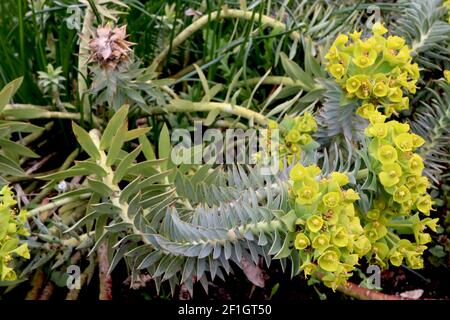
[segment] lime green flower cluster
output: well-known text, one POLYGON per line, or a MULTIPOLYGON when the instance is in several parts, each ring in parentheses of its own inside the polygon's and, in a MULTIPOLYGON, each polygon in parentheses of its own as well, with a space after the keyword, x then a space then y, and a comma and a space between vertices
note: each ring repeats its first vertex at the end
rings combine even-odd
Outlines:
POLYGON ((323 283, 334 290, 340 285, 345 283, 358 263, 359 259, 368 253, 371 249, 371 244, 364 232, 358 213, 355 209, 354 202, 360 198, 354 190, 349 188, 344 191, 343 187, 349 183, 348 175, 336 172, 327 177, 320 178, 321 169, 314 165, 305 167, 298 163, 291 170, 290 177, 293 182, 292 195, 295 200, 294 209, 298 218, 297 223, 301 231, 296 234, 294 245, 299 251, 302 262, 301 269, 305 275, 319 275, 323 283))
POLYGON ((394 267, 402 264, 404 259, 409 267, 418 269, 423 267, 423 261, 421 257, 426 248, 425 244, 431 242, 431 236, 425 232, 426 226, 435 232, 438 219, 426 218, 420 221, 419 214, 412 215, 413 211, 417 211, 429 217, 433 202, 431 196, 426 192, 430 182, 422 173, 424 166, 423 160, 414 150, 424 144, 424 139, 417 135, 410 132, 409 124, 393 121, 385 122, 386 116, 375 110, 373 105, 366 104, 361 107, 358 114, 370 120, 370 124, 365 130, 365 134, 372 139, 369 146, 369 154, 372 160, 372 168, 377 174, 382 187, 381 193, 366 216, 365 234, 372 243, 375 261, 382 266, 386 266, 383 260, 388 259, 394 267), (401 233, 414 233, 415 243, 405 239, 401 239, 389 229, 396 230, 401 233))
POLYGON ((279 155, 281 159, 287 158, 287 162, 291 164, 294 159, 300 159, 301 150, 310 147, 315 143, 311 135, 313 132, 317 131, 317 124, 312 114, 306 111, 303 115, 293 118, 285 117, 279 125, 274 121, 269 121, 268 125, 269 129, 280 129, 280 142, 279 155))
POLYGON ((420 76, 418 64, 412 64, 410 51, 403 38, 396 36, 383 36, 389 31, 381 24, 376 22, 372 28, 373 36, 361 40, 362 31, 349 34, 351 41, 347 35, 342 34, 338 36, 326 55, 327 64, 326 69, 342 87, 348 98, 357 98, 383 109, 385 115, 389 116, 395 112, 409 108, 409 98, 404 96, 404 92, 416 93, 416 83, 420 76))
POLYGON ((431 196, 426 192, 430 182, 422 173, 424 166, 423 160, 414 150, 424 144, 424 139, 417 135, 409 132, 411 127, 406 123, 401 123, 394 120, 385 122, 385 117, 381 115, 378 111, 374 111, 369 114, 370 125, 365 129, 365 134, 372 139, 369 146, 369 154, 374 161, 373 169, 377 172, 379 180, 387 194, 391 196, 393 205, 395 205, 395 212, 400 215, 408 215, 413 210, 418 210, 424 214, 429 215, 432 208, 432 203, 431 196))
POLYGON ((14 270, 13 253, 29 260, 30 256, 27 244, 19 244, 19 235, 27 236, 29 233, 25 226, 27 218, 27 212, 23 210, 16 214, 14 209, 12 207, 16 204, 11 191, 8 187, 4 186, 0 191, 0 281, 11 280, 15 280, 17 277, 14 270))
POLYGON ((433 219, 428 217, 424 219, 420 219, 418 213, 411 216, 402 216, 397 213, 390 197, 382 196, 374 202, 373 206, 367 213, 364 223, 365 224, 364 231, 371 243, 372 248, 368 256, 370 262, 377 264, 384 268, 388 267, 388 262, 394 266, 399 266, 405 262, 411 269, 419 269, 423 268, 423 253, 427 248, 426 244, 432 241, 429 233, 425 232, 427 228, 436 232, 438 219, 433 219), (402 234, 413 234, 416 241, 412 241, 405 238, 400 238, 397 233, 402 234))

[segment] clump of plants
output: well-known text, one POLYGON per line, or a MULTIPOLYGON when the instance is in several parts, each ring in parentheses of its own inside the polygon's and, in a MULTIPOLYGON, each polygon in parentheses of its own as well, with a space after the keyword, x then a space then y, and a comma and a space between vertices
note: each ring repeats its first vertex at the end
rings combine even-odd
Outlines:
POLYGON ((263 273, 275 269, 289 276, 300 278, 299 290, 313 284, 316 290, 335 295, 336 290, 358 298, 381 298, 373 288, 360 291, 355 281, 365 285, 367 265, 397 273, 399 268, 432 273, 426 257, 437 252, 448 232, 443 227, 448 206, 450 87, 448 82, 450 30, 447 1, 401 1, 400 12, 380 3, 384 19, 368 27, 371 18, 359 2, 349 15, 347 4, 339 2, 255 3, 250 11, 245 5, 192 4, 193 8, 156 1, 88 0, 76 5, 23 2, 6 6, 10 12, 0 25, 0 60, 9 62, 0 68, 0 230, 0 284, 6 292, 24 289, 30 299, 51 299, 53 292, 66 292, 66 299, 78 299, 97 286, 99 299, 111 299, 118 294, 117 283, 125 283, 146 297, 181 296, 191 298, 201 289, 216 290, 217 277, 225 284, 235 269, 242 269, 243 287, 269 298, 263 273), (257 142, 275 154, 260 152, 229 163, 205 161, 207 151, 251 151, 245 141, 257 132, 264 132, 257 142), (176 162, 174 157, 181 140, 191 142, 188 161, 176 162), (79 267, 81 290, 67 287, 68 270, 79 267), (242 148, 218 140, 233 132, 242 148), (263 171, 268 158, 274 156, 277 170, 263 171), (38 49, 27 51, 24 45, 34 44, 38 49))

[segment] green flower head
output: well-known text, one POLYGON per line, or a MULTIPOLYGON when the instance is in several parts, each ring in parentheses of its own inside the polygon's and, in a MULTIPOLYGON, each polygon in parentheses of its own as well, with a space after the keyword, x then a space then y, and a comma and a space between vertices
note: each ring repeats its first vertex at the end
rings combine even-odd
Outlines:
POLYGON ((312 275, 316 272, 317 268, 317 265, 308 261, 304 263, 300 266, 300 271, 303 271, 305 276, 312 275))
POLYGON ((384 260, 387 256, 389 252, 389 248, 385 243, 381 242, 377 242, 373 244, 372 249, 372 250, 380 260, 384 260))
MULTIPOLYGON (((354 64, 361 68, 366 68, 374 64, 375 59, 372 59, 370 57, 363 55, 359 55, 353 60, 354 64)), ((375 58, 376 58, 376 52, 375 54, 375 58)))
POLYGON ((414 251, 408 251, 406 254, 406 261, 408 266, 413 269, 422 269, 424 265, 423 263, 423 259, 421 257, 421 253, 414 251))
POLYGON ((396 103, 402 103, 403 93, 400 87, 395 87, 397 88, 392 88, 388 90, 388 96, 389 100, 396 103))
POLYGON ((387 48, 397 50, 401 48, 405 45, 405 39, 402 38, 397 36, 389 36, 387 39, 386 44, 387 48))
POLYGON ((422 222, 433 231, 436 232, 437 230, 437 224, 439 220, 438 218, 433 219, 429 218, 427 218, 422 222))
POLYGON ((297 201, 298 203, 303 205, 308 204, 312 204, 314 201, 317 195, 318 188, 315 188, 314 185, 306 185, 302 187, 297 191, 297 201))
POLYGON ((388 93, 388 86, 383 82, 377 82, 374 87, 373 89, 373 93, 378 97, 385 97, 388 93))
POLYGON ((401 123, 397 121, 393 120, 387 123, 393 130, 395 134, 407 133, 410 129, 410 128, 409 124, 405 123, 401 123))
POLYGON ((334 64, 329 67, 329 71, 333 77, 337 79, 341 79, 345 74, 346 70, 344 66, 341 64, 334 64))
POLYGON ((355 93, 357 97, 364 100, 369 98, 372 91, 372 85, 370 81, 368 76, 363 75, 359 75, 358 78, 360 82, 360 85, 358 89, 355 93))
POLYGON ((375 107, 372 103, 366 103, 364 104, 356 110, 356 114, 362 117, 363 118, 368 119, 369 117, 372 112, 375 112, 376 108, 375 107))
POLYGON ((309 112, 305 112, 302 116, 296 118, 296 129, 303 133, 308 132, 313 132, 317 131, 317 123, 313 115, 309 112))
POLYGON ((393 196, 394 201, 398 202, 399 203, 405 203, 405 202, 410 200, 411 198, 411 194, 409 190, 406 186, 401 186, 397 188, 394 193, 393 196))
POLYGON ((304 234, 302 233, 298 233, 296 236, 294 243, 296 249, 300 250, 304 250, 305 249, 310 245, 310 241, 308 237, 304 234))
POLYGON ((429 235, 431 234, 425 233, 420 233, 418 236, 418 240, 417 240, 420 245, 423 245, 431 242, 432 240, 431 236, 429 235))
POLYGON ((356 191, 352 189, 348 189, 343 192, 344 200, 351 202, 353 202, 359 200, 360 198, 359 194, 356 191))
POLYGON ((313 215, 307 219, 306 224, 308 230, 314 233, 316 233, 321 230, 322 227, 324 222, 322 218, 320 216, 316 215, 313 215))
POLYGON ((402 174, 402 170, 399 164, 393 163, 394 164, 390 164, 384 165, 382 166, 383 171, 379 173, 379 178, 382 185, 386 187, 391 187, 397 184, 400 180, 400 178, 402 174))
POLYGON ((322 200, 323 204, 327 207, 332 208, 336 207, 340 202, 341 200, 341 196, 339 192, 329 192, 323 196, 322 200))
POLYGON ((300 133, 299 131, 295 129, 291 129, 286 136, 286 138, 285 138, 287 142, 294 143, 298 142, 300 139, 300 133))
POLYGON ((372 209, 367 212, 367 218, 371 220, 378 220, 380 216, 380 211, 377 209, 372 209))
POLYGON ((346 81, 346 90, 350 93, 354 93, 359 89, 361 85, 361 81, 360 81, 358 76, 353 76, 346 81))
POLYGON ((348 41, 349 40, 348 36, 341 34, 336 38, 336 39, 333 44, 333 46, 345 46, 345 45, 348 41))
POLYGON ((348 243, 350 238, 347 232, 344 227, 341 227, 336 230, 336 231, 332 233, 332 243, 338 247, 343 247, 347 246, 348 243))
POLYGON ((338 255, 335 251, 329 250, 325 252, 319 257, 318 262, 319 267, 326 271, 333 272, 337 270, 340 264, 338 255))
POLYGON ((290 174, 290 179, 294 181, 299 181, 303 180, 306 175, 306 172, 304 167, 300 164, 297 164, 291 169, 290 174))
POLYGON ((307 145, 311 143, 313 139, 312 138, 309 134, 301 134, 298 141, 301 145, 307 145))
POLYGON ((402 263, 403 259, 403 255, 399 252, 398 251, 394 251, 390 254, 389 259, 390 263, 395 266, 399 267, 402 263))
POLYGON ((424 168, 424 164, 422 158, 417 154, 415 154, 409 159, 408 164, 408 169, 413 173, 417 175, 421 175, 424 168))
POLYGON ((417 201, 416 206, 418 210, 426 215, 429 215, 432 208, 433 202, 430 195, 427 194, 427 195, 420 197, 417 201))
POLYGON ((397 152, 394 147, 393 147, 389 145, 384 145, 379 148, 378 153, 378 159, 383 165, 387 164, 391 164, 395 162, 396 161, 398 157, 397 152))
POLYGON ((369 240, 366 236, 362 235, 363 236, 358 237, 356 241, 354 243, 354 250, 359 256, 363 256, 368 253, 371 249, 371 244, 369 240))
POLYGON ((407 133, 402 133, 395 137, 394 138, 394 142, 397 147, 402 151, 406 152, 407 151, 412 151, 413 145, 413 137, 411 134, 407 133))
POLYGON ((376 123, 372 125, 370 125, 367 129, 367 131, 369 135, 380 139, 385 138, 388 132, 388 128, 386 124, 384 123, 376 123))
POLYGON ((405 184, 408 188, 412 189, 415 188, 418 182, 418 180, 417 176, 413 175, 409 176, 408 177, 407 175, 405 184))
POLYGON ((345 173, 336 172, 332 172, 330 176, 331 176, 332 180, 337 182, 339 186, 343 186, 349 183, 349 179, 348 175, 344 174, 345 173))
POLYGON ((370 241, 370 242, 374 242, 380 238, 380 237, 376 229, 374 228, 370 228, 366 227, 365 230, 365 234, 370 241))
POLYGON ((413 147, 415 148, 419 148, 421 146, 425 143, 425 140, 421 137, 415 134, 412 134, 413 147))
POLYGON ((318 250, 321 251, 327 247, 328 247, 330 240, 328 235, 326 234, 318 234, 312 241, 312 246, 313 248, 318 250))

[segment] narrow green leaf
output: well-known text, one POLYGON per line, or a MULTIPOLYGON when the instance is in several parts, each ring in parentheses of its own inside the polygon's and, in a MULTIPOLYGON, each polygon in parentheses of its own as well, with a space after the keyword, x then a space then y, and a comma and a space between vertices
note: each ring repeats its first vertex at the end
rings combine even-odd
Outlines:
POLYGON ((141 136, 146 134, 150 129, 151 128, 136 128, 138 129, 134 129, 127 132, 125 138, 125 142, 133 140, 137 138, 140 138, 141 136))
POLYGON ((5 86, 3 88, 0 92, 0 113, 2 112, 6 105, 10 101, 21 85, 23 80, 23 76, 10 82, 5 86))
POLYGON ((137 148, 130 153, 125 157, 122 160, 117 167, 114 174, 113 183, 116 184, 121 181, 127 170, 128 169, 139 154, 141 152, 142 146, 138 146, 137 148))
POLYGON ((208 114, 207 117, 203 122, 205 126, 209 126, 214 123, 214 122, 219 114, 220 114, 220 110, 216 109, 213 109, 215 110, 211 110, 208 114))
POLYGON ((0 121, 0 136, 6 135, 15 132, 32 133, 36 132, 40 132, 44 129, 35 125, 28 123, 16 121, 0 121))
POLYGON ((286 54, 282 52, 281 53, 281 59, 283 67, 288 75, 293 79, 298 81, 298 82, 302 84, 303 88, 308 91, 312 89, 314 85, 314 81, 311 76, 306 73, 300 66, 288 58, 286 54))
POLYGON ((202 85, 205 92, 205 96, 208 96, 209 94, 209 86, 206 78, 203 72, 200 67, 196 64, 194 64, 194 67, 198 74, 202 85))
POLYGON ((148 139, 145 135, 141 135, 140 137, 139 135, 139 141, 142 146, 142 151, 144 155, 147 160, 152 160, 156 159, 156 158, 153 147, 149 140, 148 139))
POLYGON ((111 144, 114 137, 123 124, 127 116, 129 110, 129 106, 127 105, 123 105, 114 115, 109 122, 103 133, 100 143, 100 149, 103 150, 107 149, 111 144))
POLYGON ((108 151, 107 159, 106 160, 106 164, 109 166, 113 164, 114 164, 118 157, 123 145, 127 130, 128 124, 126 120, 119 128, 118 130, 113 137, 111 145, 108 151))
POLYGON ((168 167, 168 164, 171 151, 171 145, 169 129, 165 123, 160 133, 158 147, 158 154, 159 158, 167 158, 167 161, 161 164, 161 169, 164 170, 168 167))
POLYGON ((106 197, 110 196, 113 192, 110 187, 109 187, 104 183, 98 180, 88 178, 87 180, 90 188, 101 195, 106 197))
POLYGON ((72 128, 77 140, 81 146, 90 156, 96 160, 100 160, 100 154, 97 148, 88 133, 74 122, 72 122, 72 128))
POLYGON ((0 154, 0 162, 9 167, 11 167, 18 171, 23 173, 24 175, 25 173, 17 162, 10 158, 4 155, 0 154))
POLYGON ((21 144, 11 141, 4 139, 0 139, 0 147, 7 151, 23 156, 33 158, 39 158, 39 155, 38 155, 27 147, 21 144))
POLYGON ((37 179, 46 180, 63 180, 67 178, 71 178, 77 176, 85 176, 90 174, 92 173, 88 170, 82 168, 78 169, 77 169, 72 168, 67 170, 37 177, 37 179))
POLYGON ((93 161, 88 160, 84 161, 75 161, 75 165, 71 168, 74 169, 84 169, 92 173, 95 173, 99 178, 104 177, 108 174, 107 173, 102 167, 93 161))

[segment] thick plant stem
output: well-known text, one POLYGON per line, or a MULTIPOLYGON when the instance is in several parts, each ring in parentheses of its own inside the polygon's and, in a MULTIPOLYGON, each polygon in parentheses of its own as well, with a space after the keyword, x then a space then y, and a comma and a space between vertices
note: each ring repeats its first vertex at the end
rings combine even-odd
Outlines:
POLYGON ((380 292, 373 290, 361 287, 351 282, 347 282, 347 284, 339 286, 337 290, 347 295, 360 300, 413 300, 395 295, 384 294, 380 292))
MULTIPOLYGON (((261 22, 262 28, 267 27, 286 29, 286 25, 283 23, 271 17, 251 11, 223 8, 222 10, 213 12, 211 14, 205 15, 196 20, 173 39, 172 43, 163 50, 154 60, 152 64, 153 68, 157 69, 165 60, 170 51, 177 47, 190 37, 194 33, 202 28, 211 21, 218 19, 234 19, 253 20, 256 22, 261 22)), ((300 40, 300 34, 293 30, 290 34, 290 38, 297 41, 300 40)))
POLYGON ((99 247, 97 251, 98 255, 99 269, 99 277, 100 285, 99 300, 112 300, 112 279, 110 274, 108 274, 109 267, 108 252, 107 244, 104 241, 99 247))
POLYGON ((77 201, 83 199, 88 199, 91 195, 91 193, 87 193, 79 196, 69 197, 63 198, 58 200, 38 207, 27 212, 29 217, 39 215, 40 213, 45 211, 54 209, 58 207, 74 201, 77 201))
POLYGON ((43 130, 38 132, 32 133, 20 140, 20 143, 24 145, 27 145, 35 141, 43 135, 46 131, 48 132, 52 128, 54 124, 53 122, 49 122, 44 126, 43 130))
POLYGON ((54 291, 55 287, 54 283, 51 281, 50 280, 44 288, 38 300, 49 300, 52 295, 54 291))
POLYGON ((242 117, 247 119, 256 121, 259 125, 267 125, 268 120, 265 116, 259 113, 241 106, 235 106, 231 104, 227 103, 213 102, 198 102, 182 101, 181 103, 177 103, 181 100, 172 100, 171 104, 165 107, 155 107, 151 108, 147 111, 149 115, 156 115, 168 113, 187 112, 208 112, 214 110, 216 110, 227 113, 242 117))
MULTIPOLYGON (((293 78, 281 76, 267 76, 262 82, 262 84, 271 85, 279 85, 292 86, 296 86, 303 87, 303 83, 300 82, 292 79, 293 78)), ((259 78, 250 78, 252 79, 242 80, 244 81, 239 81, 237 85, 239 86, 248 85, 252 86, 255 85, 261 81, 261 79, 259 78)))
MULTIPOLYGON (((48 106, 42 106, 27 104, 7 104, 3 111, 3 117, 7 120, 20 120, 43 119, 63 119, 79 121, 82 119, 82 115, 80 113, 70 112, 51 111, 47 110, 48 106), (18 115, 14 114, 12 110, 23 109, 25 112, 18 115)), ((102 121, 98 117, 93 116, 93 122, 96 127, 99 127, 102 121)))
POLYGON ((128 215, 128 203, 124 202, 124 203, 119 202, 121 190, 117 184, 113 183, 114 173, 113 169, 108 164, 107 166, 106 161, 107 157, 104 151, 100 149, 100 132, 94 129, 89 132, 89 134, 92 140, 99 151, 100 155, 100 160, 97 161, 97 164, 101 166, 108 174, 103 178, 103 182, 113 191, 113 194, 109 197, 113 205, 121 209, 120 212, 121 212, 120 217, 122 221, 131 225, 134 233, 140 235, 144 243, 149 244, 149 242, 145 236, 141 231, 137 229, 135 225, 128 215))
POLYGON ((25 298, 25 300, 37 300, 43 284, 45 279, 45 275, 43 271, 39 268, 35 273, 31 282, 32 288, 27 294, 25 298))

